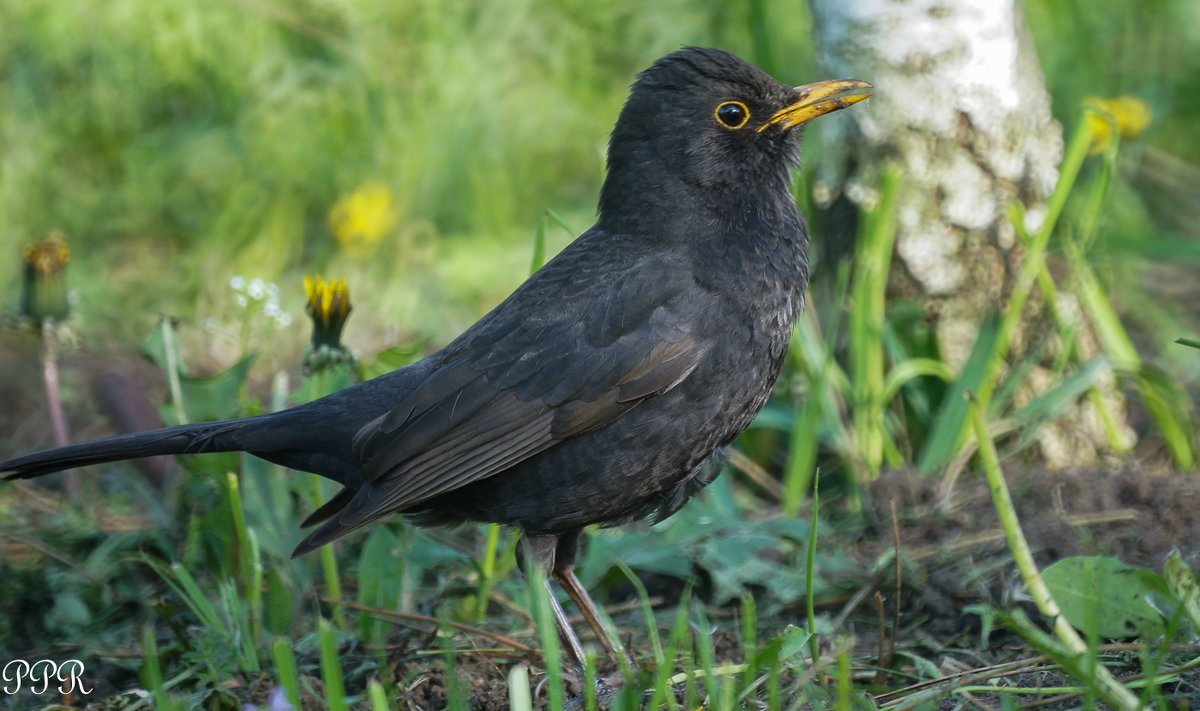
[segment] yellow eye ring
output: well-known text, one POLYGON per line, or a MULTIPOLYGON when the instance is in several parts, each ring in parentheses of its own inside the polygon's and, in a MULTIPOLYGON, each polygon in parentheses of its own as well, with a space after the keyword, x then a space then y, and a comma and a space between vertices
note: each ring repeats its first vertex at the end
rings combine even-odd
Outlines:
POLYGON ((750 111, 746 105, 739 101, 727 101, 718 105, 714 111, 714 117, 719 124, 728 129, 735 130, 743 128, 748 122, 750 118, 750 111))

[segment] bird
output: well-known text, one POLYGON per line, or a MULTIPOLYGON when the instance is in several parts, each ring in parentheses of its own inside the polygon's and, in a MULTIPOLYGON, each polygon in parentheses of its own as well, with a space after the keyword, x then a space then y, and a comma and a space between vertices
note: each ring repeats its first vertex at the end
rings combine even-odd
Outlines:
POLYGON ((823 81, 792 88, 727 50, 684 46, 638 74, 611 133, 596 222, 493 309, 446 346, 418 362, 294 408, 259 416, 127 434, 49 449, 0 463, 6 479, 24 479, 79 466, 155 455, 239 451, 336 481, 343 488, 303 521, 310 531, 293 553, 300 556, 394 513, 423 526, 487 521, 517 529, 520 568, 542 566, 560 639, 573 666, 583 668, 584 650, 550 586, 557 580, 611 656, 625 653, 605 632, 595 605, 573 571, 581 531, 592 523, 613 526, 668 517, 719 474, 724 448, 746 429, 769 398, 802 308, 808 282, 807 229, 789 187, 798 158, 801 125, 867 99, 870 83, 854 79, 823 81))

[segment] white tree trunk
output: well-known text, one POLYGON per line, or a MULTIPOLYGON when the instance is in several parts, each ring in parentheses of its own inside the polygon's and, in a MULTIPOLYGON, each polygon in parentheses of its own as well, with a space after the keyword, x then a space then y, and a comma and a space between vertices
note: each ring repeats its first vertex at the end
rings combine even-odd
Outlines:
MULTIPOLYGON (((823 161, 815 188, 818 202, 830 203, 841 194, 857 204, 870 204, 883 161, 898 161, 903 175, 898 204, 896 244, 890 290, 896 296, 926 301, 944 361, 960 369, 974 342, 982 313, 1003 304, 1020 255, 1013 228, 1005 216, 1005 206, 1016 201, 1025 205, 1031 231, 1042 218, 1045 200, 1054 186, 1063 149, 1062 128, 1053 120, 1043 79, 1018 0, 811 0, 818 62, 826 74, 867 79, 877 87, 870 101, 818 137, 822 157, 839 156, 840 160, 823 161)), ((1048 429, 1041 441, 1043 455, 1053 467, 1079 462, 1081 443, 1092 452, 1103 438, 1099 422, 1086 405, 1066 417, 1067 425, 1048 429)), ((1010 358, 1022 355, 1025 330, 1015 337, 1010 358)), ((1026 312, 1038 310, 1036 301, 1026 312)))

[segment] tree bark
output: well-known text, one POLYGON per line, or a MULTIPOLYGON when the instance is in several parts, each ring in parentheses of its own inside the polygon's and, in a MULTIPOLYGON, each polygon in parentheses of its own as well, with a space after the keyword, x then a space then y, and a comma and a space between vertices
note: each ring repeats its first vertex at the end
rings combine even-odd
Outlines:
MULTIPOLYGON (((889 285, 890 296, 926 303, 943 361, 960 370, 973 347, 983 315, 1002 306, 1023 252, 1005 212, 1013 201, 1024 204, 1031 233, 1040 224, 1063 151, 1062 129, 1051 117, 1050 101, 1019 3, 1013 0, 811 0, 818 63, 826 74, 864 78, 877 87, 868 105, 816 136, 823 159, 814 189, 819 206, 843 198, 867 208, 876 198, 880 172, 885 161, 897 161, 903 176, 898 201, 896 245, 889 285)), ((1055 467, 1081 463, 1107 438, 1095 410, 1086 401, 1044 431, 1038 443, 1048 465, 1055 467)), ((1041 299, 1031 299, 1023 326, 1014 336, 1008 362, 1020 359, 1045 323, 1041 299)), ((1049 386, 1049 371, 1037 368, 1017 400, 1028 400, 1049 386)), ((1111 383, 1102 389, 1111 412, 1124 413, 1119 394, 1111 383)), ((1079 349, 1085 357, 1098 352, 1094 339, 1083 332, 1079 349)), ((1060 309, 1080 313, 1070 296, 1060 292, 1060 309)), ((1122 423, 1122 437, 1132 436, 1122 423)))

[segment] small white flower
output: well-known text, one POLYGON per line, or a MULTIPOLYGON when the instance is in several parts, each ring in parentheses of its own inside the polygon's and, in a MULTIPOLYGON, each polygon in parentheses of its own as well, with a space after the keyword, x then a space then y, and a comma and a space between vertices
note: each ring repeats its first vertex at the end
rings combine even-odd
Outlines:
POLYGON ((265 281, 260 278, 256 278, 250 282, 247 291, 248 295, 256 301, 262 301, 266 295, 265 281))
POLYGON ((237 297, 237 302, 240 306, 244 308, 248 306, 248 299, 244 294, 238 293, 236 299, 237 297))
POLYGON ((230 287, 236 291, 240 291, 244 289, 246 284, 245 276, 235 275, 230 280, 230 287))

